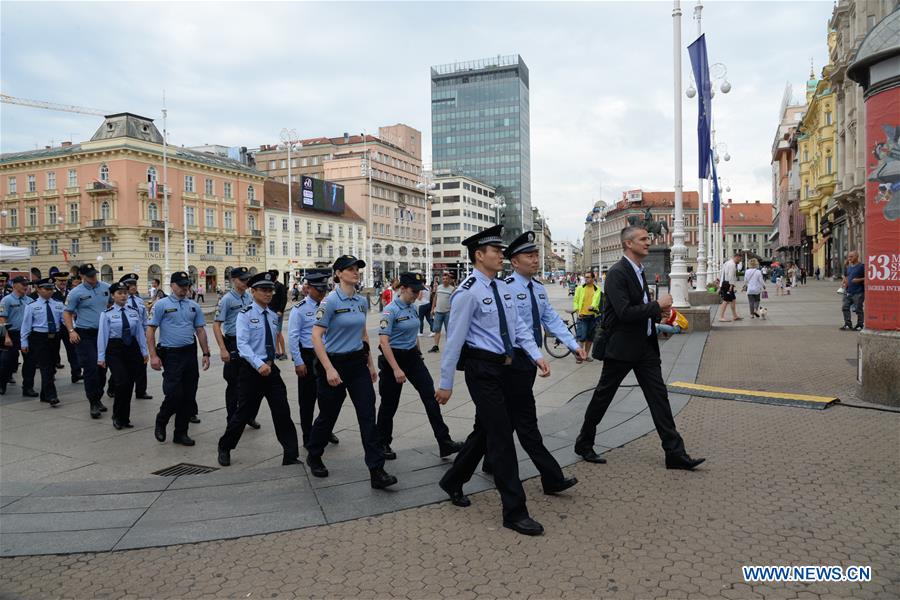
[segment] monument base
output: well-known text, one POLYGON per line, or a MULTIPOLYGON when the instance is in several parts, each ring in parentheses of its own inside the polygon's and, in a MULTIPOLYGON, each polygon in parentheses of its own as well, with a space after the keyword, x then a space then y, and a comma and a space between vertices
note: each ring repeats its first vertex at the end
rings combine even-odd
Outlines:
POLYGON ((900 381, 900 331, 885 331, 864 329, 859 335, 859 354, 863 401, 891 406, 900 406, 900 387, 897 382, 900 381))
POLYGON ((697 331, 711 331, 712 318, 709 307, 701 307, 682 308, 676 309, 688 319, 689 325, 687 332, 689 333, 697 331))
POLYGON ((706 306, 721 304, 721 297, 716 293, 703 290, 689 291, 689 301, 692 306, 706 306))

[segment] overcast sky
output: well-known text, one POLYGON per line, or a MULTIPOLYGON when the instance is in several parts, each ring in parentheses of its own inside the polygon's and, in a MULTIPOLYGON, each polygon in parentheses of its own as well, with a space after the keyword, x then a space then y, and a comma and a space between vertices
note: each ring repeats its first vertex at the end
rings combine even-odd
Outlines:
MULTIPOLYGON (((301 137, 334 136, 401 122, 423 130, 425 162, 430 163, 430 66, 503 54, 521 54, 530 70, 531 102, 532 203, 547 213, 554 239, 580 239, 585 215, 598 198, 612 203, 626 189, 673 190, 673 71, 671 2, 413 2, 55 3, 2 1, 0 88, 7 95, 160 118, 163 87, 168 100, 170 141, 183 145, 218 144, 252 147, 278 141, 281 128, 294 127, 301 137)), ((826 34, 832 3, 826 2, 704 2, 703 19, 711 63, 725 63, 733 92, 715 95, 713 107, 719 141, 725 142, 733 160, 719 165, 734 200, 771 200, 770 151, 786 82, 802 97, 812 58, 818 73, 827 57, 826 34)), ((89 139, 99 125, 99 118, 2 104, 0 145, 5 152, 89 139)), ((696 101, 683 97, 685 190, 696 189, 696 101)), ((684 1, 683 47, 695 39, 694 2, 684 1)), ((683 55, 684 88, 688 86, 690 68, 686 50, 683 55)))

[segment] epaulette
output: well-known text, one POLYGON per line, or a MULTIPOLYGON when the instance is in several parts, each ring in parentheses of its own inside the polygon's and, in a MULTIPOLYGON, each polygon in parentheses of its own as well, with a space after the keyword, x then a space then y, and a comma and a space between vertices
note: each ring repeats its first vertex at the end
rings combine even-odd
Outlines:
POLYGON ((507 284, 511 284, 514 282, 514 278, 512 275, 504 280, 507 284))
POLYGON ((542 282, 541 282, 535 278, 534 279, 532 276, 531 281, 538 284, 543 285, 542 282))
POLYGON ((252 305, 250 305, 243 307, 240 311, 241 313, 245 313, 251 310, 252 309, 252 305))
POLYGON ((474 284, 477 278, 473 276, 463 282, 461 286, 462 288, 467 290, 471 288, 474 284))
POLYGON ((104 312, 108 312, 113 310, 114 307, 112 306, 108 307, 104 312))
POLYGON ((295 308, 297 308, 301 307, 306 304, 306 299, 300 301, 295 303, 295 308))

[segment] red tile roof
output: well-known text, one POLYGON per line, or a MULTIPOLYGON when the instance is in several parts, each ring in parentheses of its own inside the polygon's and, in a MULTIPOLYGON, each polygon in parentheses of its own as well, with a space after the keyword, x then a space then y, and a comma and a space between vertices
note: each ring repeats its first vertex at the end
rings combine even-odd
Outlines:
POLYGON ((741 203, 723 203, 723 210, 725 227, 743 226, 747 227, 751 226, 768 227, 772 227, 773 208, 771 203, 753 202, 745 202, 741 203))

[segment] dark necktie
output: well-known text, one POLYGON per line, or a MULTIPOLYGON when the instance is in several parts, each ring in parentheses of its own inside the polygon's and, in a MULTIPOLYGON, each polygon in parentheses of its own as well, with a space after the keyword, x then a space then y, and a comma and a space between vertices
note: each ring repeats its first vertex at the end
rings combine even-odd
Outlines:
POLYGON ((530 295, 532 319, 532 325, 535 341, 540 349, 541 343, 541 326, 540 313, 533 289, 533 282, 530 281, 527 286, 529 290, 530 295))
POLYGON ((124 306, 119 310, 121 311, 122 329, 122 340, 125 345, 131 345, 133 338, 128 318, 124 311, 124 306))
POLYGON ((53 334, 57 333, 57 326, 50 306, 49 301, 45 302, 47 319, 47 323, 48 333, 53 334))
POLYGON ((268 316, 268 311, 264 310, 262 313, 264 323, 265 335, 266 361, 274 361, 275 354, 275 350, 273 338, 268 316))
POLYGON ((131 302, 132 306, 136 311, 138 310, 138 306, 136 302, 136 300, 134 296, 131 296, 131 302))
POLYGON ((511 358, 513 355, 513 345, 510 338, 504 307, 497 288, 496 281, 491 281, 490 287, 491 286, 494 298, 497 304, 499 320, 500 333, 505 350, 505 354, 511 358))

